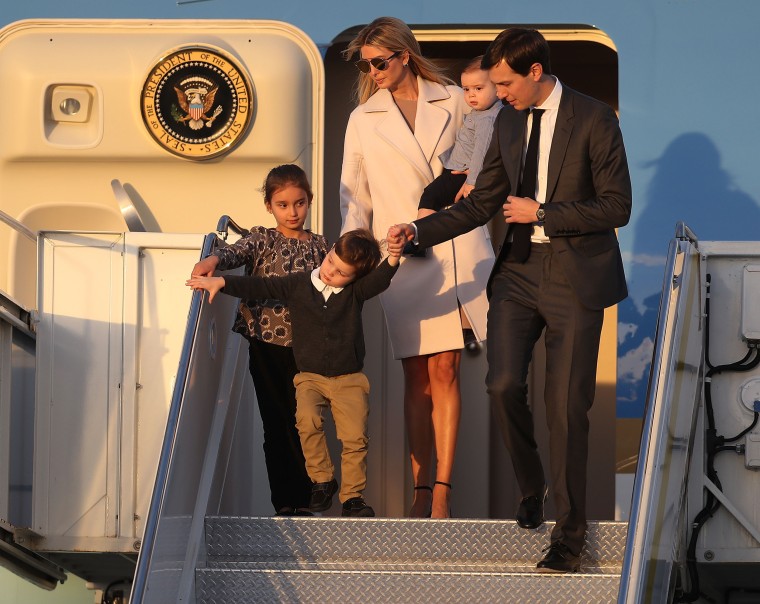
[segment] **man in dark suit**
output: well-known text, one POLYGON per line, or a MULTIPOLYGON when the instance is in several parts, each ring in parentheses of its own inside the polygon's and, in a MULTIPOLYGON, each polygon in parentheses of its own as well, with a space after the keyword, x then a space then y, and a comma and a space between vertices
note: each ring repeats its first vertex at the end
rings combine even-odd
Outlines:
POLYGON ((538 565, 541 571, 577 572, 587 524, 585 511, 588 438, 588 411, 594 399, 597 361, 604 309, 627 297, 625 277, 615 229, 628 223, 632 204, 631 184, 623 141, 616 115, 609 106, 568 88, 551 75, 548 44, 536 30, 512 28, 501 32, 489 46, 482 62, 505 106, 497 117, 492 141, 473 192, 451 208, 412 223, 390 228, 425 248, 485 224, 501 209, 508 227, 489 281, 488 364, 487 386, 493 409, 512 460, 522 497, 516 516, 519 526, 532 529, 542 525, 547 484, 534 437, 533 418, 527 399, 527 374, 534 344, 545 331, 546 357, 545 398, 550 439, 550 484, 558 515, 548 551, 538 565), (535 130, 535 141, 528 145, 529 135, 535 130))

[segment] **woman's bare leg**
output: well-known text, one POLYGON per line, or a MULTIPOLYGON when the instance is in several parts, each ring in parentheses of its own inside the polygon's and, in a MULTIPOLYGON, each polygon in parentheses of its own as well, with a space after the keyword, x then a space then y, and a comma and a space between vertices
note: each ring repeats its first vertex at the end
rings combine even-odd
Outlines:
MULTIPOLYGON (((408 442, 409 446, 412 474, 415 486, 432 486, 433 446, 432 402, 428 372, 428 360, 426 355, 402 359, 405 379, 404 407, 408 442)), ((414 499, 409 516, 415 518, 425 517, 430 513, 432 493, 425 489, 416 489, 414 493, 414 499)))
POLYGON ((437 353, 428 357, 428 371, 432 404, 432 420, 436 457, 436 484, 433 485, 432 518, 446 518, 450 516, 450 487, 443 483, 451 483, 451 476, 456 448, 461 411, 461 399, 459 375, 461 350, 437 353))

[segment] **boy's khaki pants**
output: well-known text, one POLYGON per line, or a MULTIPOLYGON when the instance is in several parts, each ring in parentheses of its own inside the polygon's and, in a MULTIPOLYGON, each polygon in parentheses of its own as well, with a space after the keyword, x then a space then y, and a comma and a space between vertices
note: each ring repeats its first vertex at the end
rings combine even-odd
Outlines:
POLYGON ((369 383, 367 377, 361 372, 334 377, 326 377, 315 373, 299 372, 294 379, 297 400, 296 423, 306 463, 306 470, 311 480, 316 483, 327 482, 334 478, 334 467, 331 460, 324 432, 324 415, 329 406, 335 423, 337 436, 342 443, 340 501, 344 502, 352 498, 361 497, 366 485, 366 463, 368 439, 367 435, 369 383))

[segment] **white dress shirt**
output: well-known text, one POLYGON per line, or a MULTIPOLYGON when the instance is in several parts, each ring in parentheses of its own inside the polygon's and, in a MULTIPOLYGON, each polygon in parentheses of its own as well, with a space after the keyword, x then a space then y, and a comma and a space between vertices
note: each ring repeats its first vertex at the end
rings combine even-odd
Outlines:
MULTIPOLYGON (((549 156, 562 93, 562 86, 559 80, 555 78, 555 87, 543 103, 535 108, 544 110, 541 120, 541 129, 539 143, 537 178, 537 187, 534 199, 541 204, 545 203, 547 186, 549 156)), ((543 226, 535 224, 530 241, 538 243, 546 243, 550 240, 545 234, 543 226)), ((526 138, 526 151, 532 125, 532 113, 528 120, 528 130, 526 138)))

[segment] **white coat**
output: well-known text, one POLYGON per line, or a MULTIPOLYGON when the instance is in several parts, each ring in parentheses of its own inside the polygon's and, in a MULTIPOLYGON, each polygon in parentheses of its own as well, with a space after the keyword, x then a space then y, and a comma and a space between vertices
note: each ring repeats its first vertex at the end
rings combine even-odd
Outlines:
MULTIPOLYGON (((343 232, 359 228, 370 228, 378 240, 385 239, 390 226, 415 220, 421 192, 443 169, 439 156, 453 145, 467 108, 461 88, 454 86, 443 86, 418 77, 418 98, 414 133, 410 129, 388 90, 380 89, 350 114, 345 138, 340 193, 343 232)), ((428 250, 425 258, 404 257, 389 289, 380 296, 395 358, 403 358, 463 348, 463 338, 458 303, 462 306, 478 339, 485 340, 488 304, 485 289, 494 260, 494 256, 487 227, 478 228, 428 250)))

